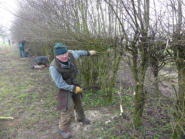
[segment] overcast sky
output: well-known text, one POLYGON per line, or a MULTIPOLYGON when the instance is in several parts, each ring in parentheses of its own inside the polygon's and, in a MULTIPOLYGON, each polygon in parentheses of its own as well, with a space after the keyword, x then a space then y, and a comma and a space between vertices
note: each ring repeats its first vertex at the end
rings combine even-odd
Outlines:
POLYGON ((16 9, 17 11, 17 6, 16 1, 18 0, 0 0, 0 26, 7 27, 5 28, 9 29, 12 21, 13 21, 14 17, 11 12, 15 13, 16 9))
MULTIPOLYGON (((16 10, 18 10, 17 1, 19 0, 0 0, 0 26, 6 27, 8 29, 10 28, 11 24, 14 19, 14 15, 11 13, 16 13, 16 10)), ((162 10, 161 5, 159 5, 157 1, 155 1, 156 3, 157 9, 159 9, 159 11, 162 10)), ((181 0, 184 2, 185 4, 185 0, 181 0)), ((183 12, 185 12, 184 9, 183 10, 182 8, 183 12)), ((166 1, 168 0, 163 0, 166 1)))

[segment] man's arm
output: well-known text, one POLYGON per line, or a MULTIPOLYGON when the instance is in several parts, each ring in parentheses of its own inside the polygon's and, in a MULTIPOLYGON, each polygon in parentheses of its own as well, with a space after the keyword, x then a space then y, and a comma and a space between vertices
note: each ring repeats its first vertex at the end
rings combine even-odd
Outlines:
POLYGON ((88 56, 89 54, 89 52, 84 50, 68 50, 69 53, 73 53, 71 54, 73 55, 75 59, 77 59, 81 56, 88 56))
POLYGON ((96 51, 92 50, 88 51, 84 50, 68 50, 68 52, 73 54, 74 58, 77 59, 81 56, 85 56, 94 55, 96 54, 96 51))
POLYGON ((70 85, 66 83, 63 79, 63 78, 60 73, 56 70, 54 66, 50 66, 49 69, 51 76, 57 87, 68 91, 73 92, 75 86, 74 85, 70 85))

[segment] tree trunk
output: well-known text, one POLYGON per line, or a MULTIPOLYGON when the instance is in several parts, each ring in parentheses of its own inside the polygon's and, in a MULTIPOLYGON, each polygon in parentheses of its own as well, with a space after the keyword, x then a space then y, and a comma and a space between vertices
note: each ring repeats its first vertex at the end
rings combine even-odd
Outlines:
POLYGON ((180 41, 183 40, 183 37, 181 33, 182 27, 182 0, 178 0, 178 21, 176 33, 177 33, 175 37, 175 42, 178 44, 175 46, 176 50, 175 48, 176 57, 175 57, 178 73, 178 85, 179 89, 176 106, 177 108, 177 112, 174 118, 175 118, 176 122, 176 126, 173 133, 172 137, 175 139, 184 138, 183 136, 185 136, 183 130, 183 125, 185 120, 184 117, 184 105, 185 87, 185 55, 184 57, 185 51, 185 47, 183 43, 181 46, 180 41))
POLYGON ((156 68, 153 70, 154 80, 155 93, 157 96, 161 95, 161 93, 159 87, 159 76, 158 78, 159 70, 156 68))
POLYGON ((137 61, 137 57, 136 55, 134 59, 133 57, 133 64, 134 68, 133 68, 135 84, 136 84, 135 91, 135 105, 133 118, 133 122, 135 127, 138 127, 142 125, 142 116, 144 108, 145 101, 144 84, 145 75, 146 71, 145 66, 146 64, 145 57, 143 54, 143 58, 140 70, 140 72, 138 72, 137 61))
POLYGON ((173 133, 173 138, 175 139, 184 138, 185 136, 183 132, 183 125, 185 121, 184 117, 185 117, 184 111, 185 111, 184 103, 185 91, 185 65, 184 67, 185 63, 183 61, 185 60, 181 58, 181 61, 180 58, 177 62, 178 76, 178 85, 179 89, 177 101, 176 105, 177 107, 177 112, 175 116, 176 122, 176 126, 173 133))
POLYGON ((146 99, 144 99, 145 95, 144 97, 143 83, 138 83, 136 86, 135 91, 136 95, 135 93, 135 106, 134 113, 133 122, 135 127, 138 127, 142 125, 142 116, 144 108, 144 102, 145 104, 144 100, 146 99))
POLYGON ((142 116, 144 108, 145 100, 144 84, 145 74, 146 73, 144 67, 142 67, 140 73, 138 74, 142 75, 139 77, 141 77, 139 81, 137 83, 136 81, 135 94, 135 107, 134 111, 133 122, 135 127, 138 127, 142 125, 142 116))

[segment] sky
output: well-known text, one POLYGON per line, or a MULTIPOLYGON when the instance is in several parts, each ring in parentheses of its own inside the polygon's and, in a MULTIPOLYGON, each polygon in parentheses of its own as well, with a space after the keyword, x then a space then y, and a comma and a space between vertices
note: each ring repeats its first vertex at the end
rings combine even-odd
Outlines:
POLYGON ((15 12, 17 9, 17 3, 16 1, 18 0, 0 0, 0 26, 2 26, 6 28, 6 29, 10 29, 11 24, 14 19, 14 15, 11 13, 15 13, 15 12))
MULTIPOLYGON (((17 9, 18 11, 17 1, 21 1, 19 0, 0 0, 0 26, 2 26, 6 28, 7 30, 10 29, 11 25, 11 23, 12 23, 14 19, 14 15, 11 13, 16 13, 17 9)), ((161 8, 160 10, 159 7, 162 7, 159 4, 158 5, 156 0, 156 6, 157 6, 159 10, 160 12, 161 8)), ((185 0, 181 0, 184 2, 185 2, 185 0)))

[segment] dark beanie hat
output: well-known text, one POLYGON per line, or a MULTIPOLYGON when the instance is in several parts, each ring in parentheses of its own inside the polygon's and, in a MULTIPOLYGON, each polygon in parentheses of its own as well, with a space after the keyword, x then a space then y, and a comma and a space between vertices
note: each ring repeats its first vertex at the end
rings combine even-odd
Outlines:
POLYGON ((54 47, 54 55, 57 56, 55 55, 60 55, 66 53, 67 51, 67 49, 65 45, 61 43, 56 43, 56 45, 54 47))

